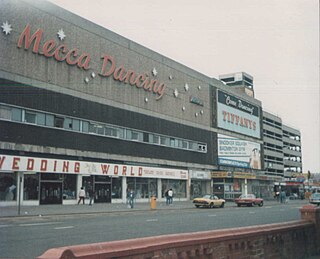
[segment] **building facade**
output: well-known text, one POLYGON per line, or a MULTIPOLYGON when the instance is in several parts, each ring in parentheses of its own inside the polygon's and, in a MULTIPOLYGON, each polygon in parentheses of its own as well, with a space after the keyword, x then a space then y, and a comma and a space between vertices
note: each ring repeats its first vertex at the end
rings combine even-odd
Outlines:
POLYGON ((0 205, 72 204, 76 204, 80 188, 94 191, 94 202, 126 202, 128 190, 134 190, 137 202, 147 202, 153 194, 161 201, 167 189, 173 188, 175 199, 185 200, 212 192, 230 200, 242 193, 252 192, 265 197, 271 192, 269 187, 275 179, 264 174, 263 145, 263 127, 261 102, 226 85, 219 80, 204 75, 110 31, 47 2, 5 0, 0 3, 1 28, 0 43, 1 62, 0 69, 0 205))
POLYGON ((302 174, 302 159, 301 136, 301 132, 298 130, 290 126, 283 124, 283 142, 284 164, 284 177, 289 178, 295 178, 300 175, 302 174))
POLYGON ((283 138, 282 127, 282 122, 281 118, 268 112, 263 111, 263 129, 264 151, 264 159, 265 171, 267 175, 271 175, 283 177, 284 175, 284 168, 283 141, 282 136, 283 138))

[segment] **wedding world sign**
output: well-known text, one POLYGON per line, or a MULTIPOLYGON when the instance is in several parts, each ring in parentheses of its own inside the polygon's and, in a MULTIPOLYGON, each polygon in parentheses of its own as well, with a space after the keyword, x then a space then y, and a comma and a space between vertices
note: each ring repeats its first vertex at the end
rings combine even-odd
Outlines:
POLYGON ((139 166, 123 165, 119 164, 103 163, 90 162, 69 160, 53 159, 33 157, 2 155, 0 153, 0 172, 14 172, 18 171, 25 172, 48 173, 78 174, 91 175, 101 175, 116 176, 139 177, 154 178, 177 179, 188 180, 188 170, 183 170, 166 168, 162 168, 139 166))

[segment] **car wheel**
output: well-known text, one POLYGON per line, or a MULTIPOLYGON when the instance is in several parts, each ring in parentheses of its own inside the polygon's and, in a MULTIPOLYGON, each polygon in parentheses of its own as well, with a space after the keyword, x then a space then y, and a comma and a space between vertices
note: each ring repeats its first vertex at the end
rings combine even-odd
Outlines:
POLYGON ((242 205, 238 204, 236 205, 239 207, 242 205))
POLYGON ((221 203, 220 208, 223 208, 224 206, 224 202, 222 202, 222 205, 221 203))
POLYGON ((209 208, 213 208, 214 207, 214 203, 210 203, 210 204, 209 208))
POLYGON ((199 205, 195 205, 196 208, 199 208, 199 205))
POLYGON ((260 204, 259 202, 259 207, 262 207, 263 206, 263 202, 261 202, 260 204))

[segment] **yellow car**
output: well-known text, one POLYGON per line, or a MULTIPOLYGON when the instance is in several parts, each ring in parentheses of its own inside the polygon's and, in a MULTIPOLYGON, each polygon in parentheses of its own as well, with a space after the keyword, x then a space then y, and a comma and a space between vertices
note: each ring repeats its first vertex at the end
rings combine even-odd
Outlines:
POLYGON ((226 201, 223 199, 218 198, 216 195, 212 195, 208 194, 209 195, 205 195, 201 198, 197 198, 193 199, 193 203, 198 209, 201 205, 201 207, 206 207, 210 208, 217 207, 223 208, 225 204, 226 201))

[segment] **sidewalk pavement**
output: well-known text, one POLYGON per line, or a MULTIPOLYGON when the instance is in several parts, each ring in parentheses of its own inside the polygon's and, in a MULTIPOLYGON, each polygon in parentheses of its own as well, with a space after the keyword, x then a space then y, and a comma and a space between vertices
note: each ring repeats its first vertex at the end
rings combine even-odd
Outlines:
MULTIPOLYGON (((28 206, 20 206, 20 216, 18 206, 12 206, 0 207, 0 218, 13 217, 41 216, 67 215, 78 214, 85 214, 108 213, 126 212, 139 211, 151 211, 150 203, 146 202, 147 203, 135 203, 133 208, 128 208, 128 205, 123 203, 97 203, 90 206, 88 204, 72 205, 50 205, 28 206)), ((174 201, 173 204, 167 206, 165 202, 157 202, 156 210, 179 210, 195 208, 192 203, 192 201, 174 201)), ((308 204, 308 200, 290 200, 288 204, 297 204, 297 206, 301 206, 308 204)), ((287 204, 281 204, 276 201, 265 201, 263 206, 268 206, 281 205, 285 206, 287 204)), ((236 207, 235 203, 231 201, 227 201, 224 207, 236 207)))

